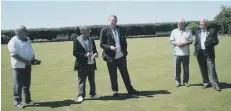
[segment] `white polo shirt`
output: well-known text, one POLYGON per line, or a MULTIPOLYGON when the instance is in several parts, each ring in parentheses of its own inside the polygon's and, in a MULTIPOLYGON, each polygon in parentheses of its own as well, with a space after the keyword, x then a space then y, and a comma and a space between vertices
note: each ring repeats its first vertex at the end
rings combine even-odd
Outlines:
POLYGON ((27 41, 23 41, 18 38, 18 36, 13 36, 15 37, 12 37, 8 44, 8 49, 11 55, 11 61, 12 68, 25 68, 25 66, 26 64, 22 62, 17 60, 13 57, 12 56, 13 55, 17 54, 23 58, 24 59, 31 61, 33 58, 33 48, 32 48, 30 39, 27 36, 28 40, 27 41))
POLYGON ((121 50, 121 46, 119 36, 119 34, 117 30, 112 29, 113 34, 116 44, 116 49, 117 47, 115 55, 115 59, 117 59, 123 56, 124 55, 122 51, 121 50))
MULTIPOLYGON (((174 29, 171 34, 170 38, 170 42, 174 42, 172 41, 176 42, 187 43, 191 41, 193 41, 192 35, 191 31, 187 29, 181 30, 178 28, 176 29, 174 29)), ((174 46, 174 55, 177 56, 184 56, 189 55, 189 45, 186 45, 182 47, 174 46)))

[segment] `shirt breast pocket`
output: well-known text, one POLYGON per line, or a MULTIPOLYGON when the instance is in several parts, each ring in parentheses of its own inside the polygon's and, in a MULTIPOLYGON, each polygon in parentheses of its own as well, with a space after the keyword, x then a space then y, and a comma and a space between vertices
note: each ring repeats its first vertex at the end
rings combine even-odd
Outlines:
POLYGON ((184 41, 187 42, 189 39, 189 34, 185 32, 183 34, 184 41))

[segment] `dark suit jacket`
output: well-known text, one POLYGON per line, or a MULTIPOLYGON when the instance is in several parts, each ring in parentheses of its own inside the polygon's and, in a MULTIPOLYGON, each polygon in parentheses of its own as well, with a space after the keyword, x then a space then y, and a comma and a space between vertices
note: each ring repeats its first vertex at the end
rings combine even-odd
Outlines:
MULTIPOLYGON (((206 49, 203 51, 206 57, 209 58, 215 58, 215 53, 214 46, 216 46, 219 42, 217 35, 217 31, 214 29, 210 29, 208 30, 209 34, 206 36, 205 45, 206 49)), ((195 45, 194 55, 197 56, 198 56, 198 55, 201 45, 200 39, 201 33, 202 30, 198 30, 196 33, 195 40, 196 38, 195 42, 194 47, 195 45)))
MULTIPOLYGON (((116 43, 114 37, 113 38, 113 33, 110 27, 111 26, 108 26, 106 27, 101 30, 100 37, 100 45, 103 50, 102 56, 104 60, 110 62, 115 58, 115 54, 116 52, 111 50, 110 47, 111 46, 115 46, 116 43)), ((120 43, 122 52, 124 53, 124 56, 127 56, 128 52, 127 51, 127 43, 125 34, 125 30, 122 28, 118 26, 116 26, 117 30, 119 34, 120 43)))
MULTIPOLYGON (((88 61, 87 53, 81 44, 76 37, 73 41, 73 56, 77 57, 76 58, 74 68, 74 70, 81 71, 82 71, 85 65, 87 65, 88 61)), ((98 53, 96 48, 94 40, 92 38, 92 43, 93 53, 98 53)), ((96 69, 96 60, 94 59, 95 63, 94 64, 95 71, 96 69)))

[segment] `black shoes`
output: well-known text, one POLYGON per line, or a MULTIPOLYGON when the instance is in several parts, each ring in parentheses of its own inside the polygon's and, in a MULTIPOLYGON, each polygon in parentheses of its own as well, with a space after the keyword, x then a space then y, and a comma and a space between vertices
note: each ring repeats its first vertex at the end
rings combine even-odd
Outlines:
POLYGON ((120 96, 118 92, 117 91, 113 91, 113 96, 120 96))
POLYGON ((129 94, 134 95, 140 95, 141 93, 141 92, 134 89, 131 93, 130 91, 129 94))
POLYGON ((31 101, 28 101, 24 103, 27 103, 25 104, 31 105, 35 105, 35 102, 31 101))

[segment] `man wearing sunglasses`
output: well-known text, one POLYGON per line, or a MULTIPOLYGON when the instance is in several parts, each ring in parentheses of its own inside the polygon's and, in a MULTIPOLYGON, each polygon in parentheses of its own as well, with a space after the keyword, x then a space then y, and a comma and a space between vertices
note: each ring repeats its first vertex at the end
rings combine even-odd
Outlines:
POLYGON ((21 95, 22 89, 24 90, 25 102, 27 104, 34 105, 34 103, 31 99, 30 89, 31 79, 31 64, 32 66, 34 59, 35 61, 34 52, 31 43, 30 39, 27 36, 27 28, 24 26, 19 26, 15 31, 16 36, 12 37, 8 44, 8 49, 11 55, 11 63, 13 71, 13 89, 14 101, 14 105, 19 108, 24 108, 24 105, 21 103, 22 99, 21 95))
POLYGON ((201 73, 202 77, 203 88, 208 88, 210 83, 211 83, 215 90, 220 91, 222 91, 221 90, 218 84, 218 79, 215 67, 215 47, 219 42, 216 31, 214 28, 208 29, 207 26, 207 20, 205 19, 201 19, 200 23, 200 27, 201 29, 196 32, 196 38, 194 46, 195 46, 195 50, 194 54, 197 58, 201 73))

